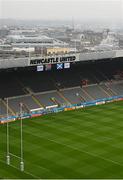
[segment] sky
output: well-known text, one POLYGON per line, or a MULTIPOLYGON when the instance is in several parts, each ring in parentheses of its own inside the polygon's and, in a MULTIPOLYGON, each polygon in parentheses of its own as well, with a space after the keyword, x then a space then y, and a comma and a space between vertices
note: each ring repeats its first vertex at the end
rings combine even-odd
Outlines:
POLYGON ((114 21, 122 21, 123 23, 123 0, 0 0, 0 18, 4 18, 25 19, 29 19, 27 20, 35 19, 40 20, 38 19, 49 20, 71 20, 69 19, 73 18, 76 20, 93 20, 114 21))

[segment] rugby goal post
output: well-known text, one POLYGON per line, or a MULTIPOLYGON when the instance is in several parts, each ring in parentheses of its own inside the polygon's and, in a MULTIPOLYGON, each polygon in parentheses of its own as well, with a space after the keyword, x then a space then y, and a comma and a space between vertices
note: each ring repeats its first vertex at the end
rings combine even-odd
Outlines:
MULTIPOLYGON (((19 159, 20 161, 20 170, 23 171, 24 171, 24 165, 23 150, 23 117, 22 119, 23 115, 23 103, 21 103, 19 104, 20 112, 20 156, 18 156, 10 152, 10 140, 9 133, 10 135, 9 130, 9 123, 11 123, 7 121, 6 126, 6 139, 7 143, 5 144, 7 144, 6 149, 7 153, 6 151, 6 161, 7 165, 10 165, 11 164, 11 160, 10 157, 12 156, 19 159)), ((8 102, 8 98, 6 99, 7 109, 7 120, 9 116, 9 109, 8 102)))

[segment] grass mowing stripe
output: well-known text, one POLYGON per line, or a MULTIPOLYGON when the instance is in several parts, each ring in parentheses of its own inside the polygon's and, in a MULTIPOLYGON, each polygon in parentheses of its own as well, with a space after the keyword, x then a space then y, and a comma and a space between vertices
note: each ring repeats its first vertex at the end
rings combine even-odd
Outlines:
MULTIPOLYGON (((60 129, 55 126, 54 125, 55 132, 54 130, 56 138, 58 134, 56 134, 58 128, 58 133, 60 131, 63 133, 59 133, 61 134, 59 135, 64 134, 65 137, 65 134, 69 134, 68 133, 72 135, 74 135, 74 137, 78 137, 83 138, 82 141, 85 140, 83 139, 90 141, 88 140, 95 141, 96 141, 103 144, 105 146, 106 145, 110 146, 110 144, 105 142, 103 142, 97 139, 98 138, 95 139, 90 136, 88 139, 88 137, 84 137, 81 135, 76 133, 78 132, 73 129, 73 132, 72 133, 64 131, 63 127, 62 129, 60 129)), ((115 149, 119 149, 119 147, 117 147, 114 145, 111 146, 115 148, 115 149)), ((107 137, 108 136, 103 136, 103 138, 104 138, 111 139, 107 137)), ((33 132, 33 129, 35 129, 35 127, 33 127, 31 132, 33 132)), ((36 126, 36 128, 41 128, 38 126, 40 125, 36 126)), ((48 124, 47 127, 50 127, 48 124)), ((52 134, 48 135, 51 136, 51 135, 52 134)), ((51 128, 53 128, 52 126, 51 128)), ((34 123, 35 125, 35 122, 34 123)), ((83 133, 84 135, 84 132, 83 133)))
MULTIPOLYGON (((29 120, 23 120, 24 128, 23 126, 24 134, 24 149, 26 170, 31 173, 41 178, 108 178, 123 178, 123 166, 121 166, 123 163, 122 153, 123 149, 123 145, 122 141, 123 133, 122 129, 123 125, 122 116, 122 110, 123 102, 117 102, 113 104, 108 104, 100 106, 90 107, 85 109, 66 112, 62 112, 57 114, 52 114, 29 120), (89 152, 82 152, 87 150, 89 152), (106 158, 107 160, 101 159, 106 158)), ((15 154, 18 151, 20 126, 18 126, 21 122, 16 122, 11 124, 11 146, 15 154)), ((3 177, 9 178, 22 177, 24 178, 28 175, 24 175, 20 172, 14 173, 15 169, 4 167, 4 170, 0 169, 0 175, 3 177), (9 174, 10 169, 12 170, 9 174), (4 171, 5 168, 7 171, 4 171)), ((0 126, 0 140, 1 144, 0 149, 0 155, 4 154, 5 144, 5 126, 0 126)))
MULTIPOLYGON (((93 140, 92 137, 91 140, 93 140)), ((48 125, 47 124, 47 126, 48 126, 48 125)), ((100 142, 100 141, 99 140, 99 142, 100 142)), ((107 143, 107 145, 108 145, 108 144, 107 143)), ((115 146, 115 148, 116 148, 116 147, 115 146)))
MULTIPOLYGON (((35 136, 46 139, 46 140, 51 141, 58 144, 65 146, 74 150, 75 150, 85 153, 89 155, 94 156, 106 161, 111 162, 118 165, 123 167, 123 165, 115 161, 113 161, 107 158, 104 158, 98 155, 90 153, 86 151, 75 148, 72 146, 62 143, 56 141, 52 139, 46 138, 43 136, 39 136, 35 135, 35 136)), ((34 136, 31 132, 27 131, 24 132, 26 132, 34 136)))

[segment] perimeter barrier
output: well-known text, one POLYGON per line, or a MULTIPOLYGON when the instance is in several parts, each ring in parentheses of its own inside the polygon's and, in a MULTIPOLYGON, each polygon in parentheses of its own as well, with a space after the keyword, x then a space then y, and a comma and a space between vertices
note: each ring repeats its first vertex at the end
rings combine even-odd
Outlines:
POLYGON ((63 111, 67 111, 83 108, 93 106, 104 104, 117 101, 122 101, 123 99, 123 95, 119 95, 121 96, 115 96, 107 98, 103 98, 92 101, 79 103, 80 104, 65 105, 61 107, 56 107, 52 108, 44 109, 37 111, 33 111, 29 113, 23 113, 23 114, 20 118, 20 115, 11 116, 5 117, 1 117, 0 120, 0 124, 4 124, 5 123, 10 122, 21 119, 21 118, 25 119, 30 118, 41 116, 47 114, 53 113, 57 113, 63 111))

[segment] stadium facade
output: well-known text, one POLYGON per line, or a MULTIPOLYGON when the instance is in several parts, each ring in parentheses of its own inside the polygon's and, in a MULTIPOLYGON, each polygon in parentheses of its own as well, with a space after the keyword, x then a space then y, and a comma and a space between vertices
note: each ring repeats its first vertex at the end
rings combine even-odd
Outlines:
POLYGON ((13 58, 15 57, 9 58, 1 58, 0 61, 0 69, 15 68, 21 67, 25 67, 32 66, 32 65, 36 66, 40 64, 51 64, 64 63, 69 61, 70 62, 77 62, 92 61, 104 59, 112 59, 119 58, 123 57, 123 50, 113 50, 111 51, 106 51, 96 52, 82 53, 76 52, 78 53, 71 53, 60 55, 41 56, 39 57, 27 57, 13 58), (60 58, 65 60, 58 61, 55 59, 60 59, 60 58))

